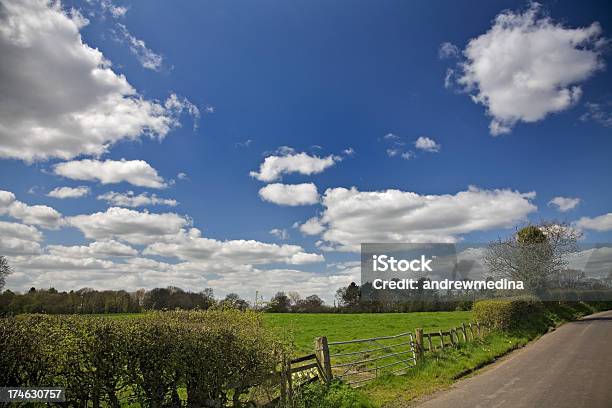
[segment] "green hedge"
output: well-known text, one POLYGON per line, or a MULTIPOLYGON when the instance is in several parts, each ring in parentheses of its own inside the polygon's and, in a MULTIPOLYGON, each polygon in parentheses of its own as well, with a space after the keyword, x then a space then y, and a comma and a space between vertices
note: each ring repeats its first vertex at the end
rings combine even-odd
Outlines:
POLYGON ((69 406, 105 406, 118 407, 137 402, 141 407, 174 407, 184 405, 196 407, 221 407, 233 400, 235 407, 248 399, 249 386, 269 376, 287 352, 279 338, 272 333, 257 313, 232 310, 215 310, 202 312, 160 312, 133 319, 112 319, 100 317, 32 315, 0 319, 0 386, 65 386, 69 406))
POLYGON ((538 300, 527 298, 518 298, 514 299, 506 299, 484 300, 475 302, 473 306, 473 319, 483 324, 489 325, 497 329, 505 330, 518 327, 521 323, 529 318, 531 314, 540 313, 542 304, 538 300))

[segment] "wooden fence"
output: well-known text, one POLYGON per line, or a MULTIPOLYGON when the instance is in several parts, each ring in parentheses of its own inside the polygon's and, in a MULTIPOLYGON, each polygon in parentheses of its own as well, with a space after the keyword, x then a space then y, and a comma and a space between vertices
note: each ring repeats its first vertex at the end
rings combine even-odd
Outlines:
POLYGON ((395 335, 345 341, 329 342, 326 337, 319 337, 315 339, 315 356, 317 360, 318 377, 325 381, 329 381, 333 378, 339 378, 351 385, 358 386, 377 377, 382 373, 403 374, 416 365, 426 354, 452 347, 482 337, 489 328, 477 323, 464 323, 457 327, 444 331, 440 330, 425 333, 422 328, 417 328, 414 333, 408 332, 395 335))
POLYGON ((314 353, 283 362, 279 370, 269 378, 277 385, 275 397, 269 395, 267 407, 277 406, 280 401, 283 406, 292 401, 294 393, 307 384, 317 381, 329 382, 336 377, 355 387, 376 378, 383 373, 401 375, 417 365, 429 353, 439 352, 447 348, 454 347, 481 337, 491 328, 477 322, 464 324, 445 331, 424 332, 420 327, 413 332, 408 332, 388 336, 344 341, 328 342, 327 337, 316 337, 314 344, 314 353))

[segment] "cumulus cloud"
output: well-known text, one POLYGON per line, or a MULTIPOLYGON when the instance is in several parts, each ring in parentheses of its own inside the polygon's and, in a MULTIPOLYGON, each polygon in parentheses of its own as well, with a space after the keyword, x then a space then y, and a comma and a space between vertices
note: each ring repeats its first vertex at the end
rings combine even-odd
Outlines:
POLYGON ((415 142, 415 147, 418 149, 428 152, 437 152, 441 149, 441 145, 436 142, 432 139, 428 137, 426 137, 420 136, 415 142))
POLYGON ((603 215, 591 218, 592 217, 582 217, 576 222, 576 226, 583 229, 593 230, 601 232, 610 231, 612 230, 612 213, 608 213, 603 215))
POLYGON ((301 232, 306 235, 317 235, 324 231, 325 228, 317 217, 313 217, 308 220, 304 223, 299 226, 301 232))
POLYGON ((172 239, 184 228, 191 225, 191 220, 175 213, 155 213, 141 212, 124 208, 112 207, 103 212, 99 212, 91 214, 83 214, 67 218, 68 223, 82 231, 86 238, 96 240, 105 240, 118 239, 134 244, 145 244, 158 241, 172 239))
POLYGON ((10 0, 2 2, 0 13, 0 69, 3 85, 0 89, 0 100, 7 101, 0 109, 0 157, 21 159, 29 162, 51 158, 71 159, 79 155, 102 155, 116 142, 126 139, 136 139, 143 135, 161 139, 173 128, 180 124, 174 111, 155 101, 148 100, 139 95, 124 76, 113 72, 110 61, 98 50, 84 43, 78 30, 86 23, 79 13, 65 14, 60 3, 41 0, 10 0))
POLYGON ((107 160, 103 161, 88 159, 84 159, 56 164, 53 168, 54 173, 67 178, 76 180, 97 181, 103 184, 110 184, 126 182, 136 186, 155 188, 164 188, 168 186, 162 177, 158 175, 157 171, 145 161, 141 160, 107 160))
POLYGON ((575 208, 580 204, 580 198, 560 197, 555 197, 549 201, 548 205, 556 207, 558 211, 562 212, 566 212, 575 208))
POLYGON ((84 186, 74 187, 58 187, 50 191, 47 196, 55 198, 63 199, 70 198, 77 198, 82 197, 89 194, 90 190, 89 187, 84 186))
POLYGON ((278 152, 282 155, 272 155, 265 158, 263 163, 260 165, 259 172, 255 171, 250 172, 251 176, 261 181, 270 182, 277 180, 284 174, 295 173, 299 173, 305 175, 317 174, 334 165, 340 158, 336 156, 319 157, 315 155, 311 156, 306 153, 295 153, 291 147, 278 152))
POLYGON ((142 252, 146 255, 155 255, 169 257, 176 257, 183 260, 192 261, 211 261, 238 264, 247 264, 251 265, 260 264, 283 263, 297 265, 320 262, 325 259, 319 254, 307 253, 298 245, 279 245, 250 240, 236 240, 220 241, 203 237, 198 229, 192 228, 186 233, 177 234, 174 238, 166 242, 157 242, 150 245, 142 252))
POLYGON ((601 55, 605 41, 601 36, 601 26, 596 22, 587 27, 569 28, 541 14, 541 5, 532 2, 525 12, 505 11, 498 15, 489 31, 471 40, 463 52, 465 59, 460 65, 461 73, 456 81, 471 94, 473 101, 484 106, 491 117, 490 132, 494 135, 509 133, 517 122, 532 123, 543 119, 549 114, 567 109, 580 99, 582 92, 580 84, 594 73, 604 67, 601 55))
POLYGON ((136 256, 139 252, 130 246, 113 240, 109 240, 107 241, 99 241, 93 242, 88 245, 65 246, 63 245, 50 245, 46 248, 49 253, 58 257, 77 258, 98 258, 119 257, 136 256))
POLYGON ((319 200, 319 196, 316 185, 313 183, 291 184, 292 185, 277 183, 267 185, 259 190, 259 195, 262 200, 281 205, 294 206, 317 204, 319 200))
POLYGON ((481 231, 508 227, 526 219, 527 215, 537 209, 530 201, 535 197, 535 193, 523 193, 505 189, 485 190, 472 187, 452 195, 425 195, 397 190, 361 192, 354 188, 336 188, 328 189, 323 196, 322 202, 324 210, 320 217, 310 220, 301 226, 302 232, 311 228, 310 232, 320 231, 323 241, 322 246, 345 251, 357 251, 361 242, 456 242, 460 235, 475 231, 481 231))
POLYGON ((12 255, 35 254, 40 253, 41 249, 39 242, 42 241, 42 234, 36 227, 16 223, 0 221, 0 254, 5 255, 12 255))
POLYGON ((34 225, 49 229, 57 229, 65 223, 61 213, 48 206, 42 205, 29 205, 17 200, 14 194, 8 191, 0 190, 0 215, 6 215, 20 220, 25 224, 30 225, 34 225))
POLYGON ((155 194, 149 195, 147 192, 137 195, 132 191, 128 191, 125 193, 110 191, 97 197, 98 200, 103 200, 115 206, 126 207, 136 207, 158 205, 164 205, 173 207, 179 205, 177 200, 157 197, 155 194))

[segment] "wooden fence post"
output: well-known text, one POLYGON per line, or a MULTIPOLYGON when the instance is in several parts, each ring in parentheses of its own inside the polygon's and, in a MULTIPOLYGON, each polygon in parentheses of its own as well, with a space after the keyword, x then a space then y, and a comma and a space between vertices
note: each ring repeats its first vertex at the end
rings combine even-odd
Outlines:
POLYGON ((472 323, 470 321, 469 326, 469 328, 472 339, 473 341, 475 337, 472 323))
POLYGON ((423 329, 421 328, 416 328, 415 331, 415 339, 417 351, 417 359, 420 360, 423 358, 423 353, 424 355, 423 348, 424 345, 423 340, 423 329))
POLYGON ((481 337, 482 337, 480 322, 476 322, 478 336, 481 337))
POLYGON ((465 342, 467 342, 468 341, 466 329, 465 323, 462 323, 461 330, 462 328, 462 333, 464 341, 465 342))
POLYGON ((332 374, 330 358, 328 343, 327 338, 323 336, 324 337, 317 337, 315 340, 315 354, 317 358, 321 370, 321 374, 325 382, 330 382, 332 378, 332 374))
POLYGON ((432 342, 431 333, 427 333, 428 343, 429 351, 432 352, 434 350, 432 342))
POLYGON ((445 345, 444 342, 443 333, 441 329, 439 332, 439 333, 441 345, 441 349, 444 349, 445 345))
POLYGON ((454 346, 456 345, 454 335, 454 329, 452 328, 450 329, 449 330, 450 338, 452 346, 454 346))

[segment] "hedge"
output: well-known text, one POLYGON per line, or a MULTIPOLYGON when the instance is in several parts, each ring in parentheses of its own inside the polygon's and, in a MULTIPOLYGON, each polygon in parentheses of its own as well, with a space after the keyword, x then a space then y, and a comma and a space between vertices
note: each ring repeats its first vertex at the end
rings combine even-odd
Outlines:
POLYGON ((527 298, 522 298, 485 300, 481 300, 474 303, 473 308, 473 320, 492 326, 494 328, 504 330, 515 328, 528 318, 530 314, 537 313, 541 310, 541 302, 535 299, 527 298))
POLYGON ((280 339, 265 324, 258 313, 232 310, 214 310, 201 312, 160 312, 133 319, 112 319, 100 317, 31 315, 0 319, 0 386, 57 386, 66 388, 67 406, 105 406, 118 407, 137 402, 141 407, 221 407, 232 401, 234 406, 242 406, 249 397, 249 386, 264 381, 288 352, 280 339))

